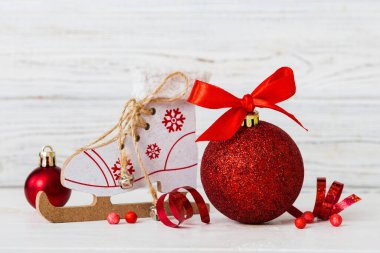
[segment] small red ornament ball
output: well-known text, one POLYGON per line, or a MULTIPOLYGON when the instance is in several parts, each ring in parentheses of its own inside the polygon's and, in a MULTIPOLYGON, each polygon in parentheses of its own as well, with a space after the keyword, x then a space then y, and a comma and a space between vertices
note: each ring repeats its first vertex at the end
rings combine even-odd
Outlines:
POLYGON ((298 217, 300 218, 296 218, 294 224, 295 222, 295 226, 299 229, 302 229, 306 227, 306 225, 307 221, 302 217, 298 217))
POLYGON ((305 220, 307 223, 313 223, 314 219, 314 216, 312 212, 311 211, 308 211, 304 212, 302 216, 305 220))
POLYGON ((131 211, 127 212, 125 215, 125 219, 127 223, 136 223, 137 219, 137 216, 135 212, 131 211))
POLYGON ((336 227, 340 226, 342 222, 342 217, 338 214, 335 214, 331 215, 329 219, 331 224, 332 225, 336 227))
POLYGON ((48 198, 52 205, 60 207, 65 205, 69 199, 71 194, 71 190, 62 186, 60 180, 60 176, 61 168, 54 166, 49 167, 39 167, 34 170, 27 178, 25 182, 24 189, 25 196, 32 207, 36 208, 36 196, 39 191, 43 191, 47 194, 48 198))
POLYGON ((255 224, 269 221, 274 219, 288 210, 299 195, 303 183, 304 173, 303 161, 298 147, 288 134, 276 126, 261 120, 258 125, 249 128, 241 127, 231 139, 220 141, 211 141, 206 148, 202 159, 201 170, 201 180, 207 196, 216 209, 229 218, 244 223, 255 224))
POLYGON ((107 215, 107 220, 109 224, 118 224, 120 220, 120 218, 119 214, 115 213, 116 212, 112 212, 107 215))

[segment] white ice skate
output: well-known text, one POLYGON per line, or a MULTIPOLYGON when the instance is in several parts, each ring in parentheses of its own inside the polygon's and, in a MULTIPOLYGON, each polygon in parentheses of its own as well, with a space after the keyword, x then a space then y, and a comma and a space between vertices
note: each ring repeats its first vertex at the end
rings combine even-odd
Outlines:
MULTIPOLYGON (((163 104, 151 104, 150 106, 156 110, 155 115, 144 117, 149 124, 149 130, 139 129, 138 134, 140 137, 139 146, 143 161, 152 182, 160 182, 162 192, 166 192, 178 187, 185 185, 196 187, 197 150, 195 140, 195 114, 193 106, 184 101, 179 101, 163 104)), ((132 188, 126 190, 119 187, 119 182, 121 165, 119 160, 118 145, 116 141, 109 145, 95 149, 89 149, 76 156, 66 167, 63 171, 62 178, 62 182, 65 187, 80 191, 91 193, 97 196, 110 196, 146 186, 143 173, 138 163, 131 138, 127 138, 125 144, 129 154, 128 167, 127 165, 128 172, 134 176, 134 183, 132 188)))
MULTIPOLYGON (((111 196, 147 186, 147 182, 135 151, 132 136, 127 135, 123 143, 123 148, 127 151, 128 157, 126 164, 127 175, 133 177, 133 184, 127 189, 120 187, 121 168, 120 153, 120 144, 117 139, 105 146, 93 148, 89 147, 80 152, 70 159, 62 171, 61 180, 64 186, 71 189, 94 194, 94 201, 91 206, 67 207, 58 208, 51 205, 45 193, 41 192, 38 197, 37 208, 44 217, 50 221, 55 222, 87 221, 105 219, 109 212, 114 211, 123 214, 127 211, 135 211, 139 217, 145 217, 152 216, 151 203, 120 204, 113 204, 109 201, 111 196)), ((144 168, 152 183, 157 182, 159 192, 167 192, 179 187, 187 185, 196 188, 197 168, 197 147, 195 141, 195 110, 194 106, 186 102, 187 94, 175 101, 158 103, 154 102, 145 105, 144 108, 151 111, 151 115, 144 115, 143 120, 147 123, 145 128, 137 127, 135 133, 138 138, 138 148, 144 168)), ((170 96, 170 93, 180 94, 179 90, 184 89, 184 80, 175 76, 165 85, 171 88, 160 92, 170 96)), ((188 85, 193 83, 188 80, 188 85)))

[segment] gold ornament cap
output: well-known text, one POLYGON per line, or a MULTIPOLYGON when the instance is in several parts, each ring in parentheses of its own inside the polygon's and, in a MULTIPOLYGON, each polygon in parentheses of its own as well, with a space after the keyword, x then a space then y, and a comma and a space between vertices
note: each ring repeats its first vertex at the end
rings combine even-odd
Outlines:
POLYGON ((43 146, 42 150, 39 154, 40 160, 40 167, 54 167, 55 165, 55 153, 53 149, 50 145, 46 145, 44 146, 43 146))
POLYGON ((249 128, 255 126, 259 124, 259 113, 257 111, 253 111, 255 112, 248 113, 246 117, 242 123, 242 127, 247 127, 249 128))

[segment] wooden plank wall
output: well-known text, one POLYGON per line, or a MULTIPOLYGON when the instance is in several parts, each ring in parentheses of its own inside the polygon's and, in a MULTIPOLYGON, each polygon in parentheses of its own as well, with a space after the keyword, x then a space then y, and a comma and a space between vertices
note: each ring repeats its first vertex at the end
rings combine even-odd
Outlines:
MULTIPOLYGON (((258 83, 280 66, 287 65, 294 68, 298 87, 296 96, 282 105, 295 115, 311 130, 306 132, 284 116, 268 110, 261 110, 261 118, 279 125, 291 135, 299 145, 304 157, 306 174, 305 185, 314 187, 316 176, 327 176, 330 180, 338 179, 353 187, 379 188, 380 142, 380 2, 367 0, 311 1, 294 0, 274 1, 160 1, 77 0, 59 1, 37 0, 6 0, 0 2, 0 186, 21 186, 27 174, 37 163, 37 154, 42 144, 52 144, 57 151, 59 164, 75 149, 101 133, 114 123, 124 102, 129 96, 135 72, 156 68, 163 71, 171 69, 209 71, 212 75, 210 82, 217 84, 239 96, 251 91, 258 83)), ((221 112, 199 109, 198 131, 205 130, 221 112)), ((200 152, 206 144, 200 144, 200 152)))

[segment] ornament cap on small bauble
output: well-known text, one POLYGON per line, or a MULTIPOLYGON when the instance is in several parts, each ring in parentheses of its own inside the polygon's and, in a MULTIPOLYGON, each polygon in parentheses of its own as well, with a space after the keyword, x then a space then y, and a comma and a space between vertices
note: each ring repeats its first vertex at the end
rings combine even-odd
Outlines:
POLYGON ((43 145, 41 152, 39 153, 40 163, 40 167, 53 167, 56 165, 55 162, 55 152, 52 147, 51 145, 45 145, 44 147, 43 145))

